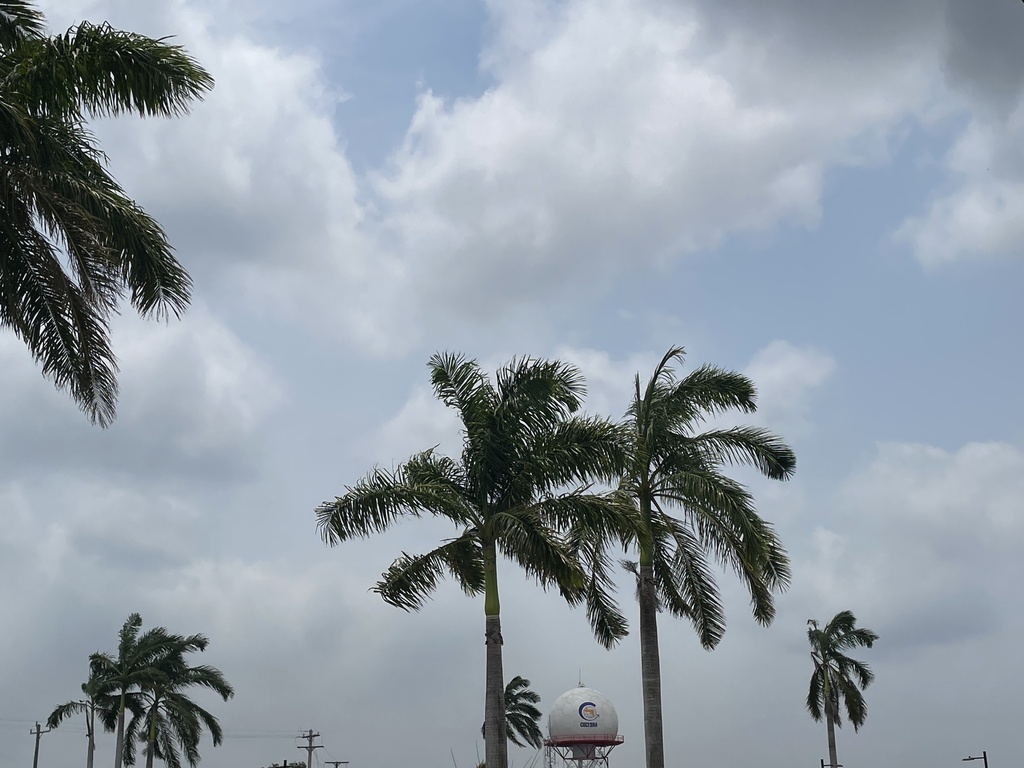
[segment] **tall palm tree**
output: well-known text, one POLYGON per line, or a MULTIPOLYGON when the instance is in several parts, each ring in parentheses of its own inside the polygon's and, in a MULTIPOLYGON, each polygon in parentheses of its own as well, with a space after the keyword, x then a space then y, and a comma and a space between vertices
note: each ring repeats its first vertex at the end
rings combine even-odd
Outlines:
MULTIPOLYGON (((484 597, 486 660, 485 728, 490 733, 503 733, 505 717, 498 568, 501 555, 513 561, 545 587, 556 588, 570 604, 584 604, 598 640, 609 647, 626 633, 626 623, 611 599, 608 562, 594 540, 628 525, 629 514, 605 496, 589 492, 590 481, 610 478, 622 459, 615 425, 578 415, 585 386, 579 371, 563 363, 521 358, 500 369, 493 384, 475 361, 453 354, 434 354, 429 363, 435 395, 457 412, 462 423, 462 453, 458 462, 429 449, 412 457, 394 471, 376 468, 343 495, 317 508, 318 527, 328 545, 384 531, 403 518, 430 515, 448 520, 460 533, 426 554, 399 556, 374 588, 388 604, 417 611, 447 572, 468 595, 484 597)), ((507 739, 486 739, 485 750, 487 768, 507 768, 507 739)))
POLYGON ((44 373, 58 388, 66 389, 95 422, 106 426, 115 415, 117 365, 109 337, 109 320, 126 293, 132 306, 143 316, 180 315, 190 302, 191 278, 175 257, 161 226, 137 205, 107 171, 105 159, 86 123, 86 117, 125 114, 178 116, 214 85, 211 76, 178 46, 85 21, 56 36, 47 32, 42 14, 27 0, 0 0, 0 326, 11 329, 27 346, 44 373))
POLYGON ((124 761, 126 712, 138 713, 137 692, 162 683, 166 678, 167 661, 179 653, 187 639, 167 632, 164 627, 156 627, 141 634, 142 619, 138 613, 132 613, 120 629, 117 656, 97 652, 90 656, 91 677, 101 680, 104 692, 116 698, 117 704, 111 720, 109 711, 104 719, 104 725, 116 730, 114 768, 122 768, 124 761))
POLYGON ((233 689, 218 668, 205 665, 189 666, 185 654, 205 650, 209 641, 204 635, 193 635, 182 639, 168 656, 161 660, 159 667, 161 672, 149 685, 134 694, 138 707, 125 733, 126 764, 131 765, 134 761, 134 743, 136 739, 146 742, 146 768, 153 768, 154 758, 158 757, 172 768, 181 768, 181 751, 191 767, 197 766, 200 758, 198 748, 204 725, 211 734, 214 746, 220 746, 224 737, 216 717, 190 699, 187 694, 190 689, 201 688, 213 691, 226 701, 234 695, 233 689))
POLYGON ((790 575, 787 556, 771 526, 757 515, 751 494, 740 484, 722 473, 726 464, 750 465, 771 479, 788 479, 796 468, 793 451, 771 432, 749 426, 701 430, 708 418, 734 410, 754 412, 756 392, 751 380, 738 373, 705 365, 678 379, 672 365, 683 360, 684 349, 676 346, 668 351, 645 386, 636 376, 634 397, 625 421, 628 464, 619 484, 623 499, 639 511, 640 532, 634 541, 640 561, 624 563, 636 575, 640 620, 641 667, 647 768, 665 768, 657 613, 661 610, 692 622, 702 645, 709 650, 718 643, 725 631, 724 611, 711 563, 715 562, 735 572, 750 594, 753 617, 765 625, 774 618, 773 593, 787 587, 790 575))
POLYGON ((866 719, 867 708, 861 691, 873 681, 874 675, 867 664, 846 656, 846 652, 858 647, 871 648, 879 636, 870 629, 856 627, 856 618, 849 610, 838 612, 822 629, 816 620, 808 620, 808 637, 814 669, 810 681, 806 705, 814 721, 826 720, 830 766, 838 766, 834 728, 842 725, 839 707, 840 699, 844 704, 850 721, 857 732, 866 719))
POLYGON ((87 739, 87 768, 93 768, 94 764, 96 718, 98 713, 102 723, 115 718, 118 705, 118 698, 110 693, 110 686, 92 670, 88 680, 81 687, 85 699, 71 701, 56 707, 47 720, 47 728, 57 728, 66 718, 80 714, 84 715, 87 739))
MULTIPOLYGON (((506 737, 516 745, 522 747, 529 745, 539 750, 543 745, 543 735, 538 723, 542 716, 541 712, 536 706, 540 701, 540 696, 529 688, 530 684, 529 680, 517 675, 508 682, 504 690, 506 737)), ((486 740, 486 724, 480 730, 486 740)))

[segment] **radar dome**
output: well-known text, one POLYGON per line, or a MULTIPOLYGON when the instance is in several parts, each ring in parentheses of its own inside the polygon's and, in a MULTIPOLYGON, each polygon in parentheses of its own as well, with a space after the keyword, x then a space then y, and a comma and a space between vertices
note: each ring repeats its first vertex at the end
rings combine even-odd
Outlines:
POLYGON ((566 692, 557 699, 549 716, 548 728, 551 741, 587 742, 597 744, 618 742, 618 716, 612 703, 601 693, 593 689, 581 686, 566 692))

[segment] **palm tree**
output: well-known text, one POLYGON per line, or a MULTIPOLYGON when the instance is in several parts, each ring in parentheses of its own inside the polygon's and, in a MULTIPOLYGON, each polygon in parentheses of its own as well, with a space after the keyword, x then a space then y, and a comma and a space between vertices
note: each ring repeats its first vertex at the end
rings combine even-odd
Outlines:
POLYGON ((217 668, 205 665, 190 666, 185 658, 188 653, 205 650, 209 641, 204 635, 193 635, 182 639, 168 656, 161 660, 159 667, 161 674, 143 689, 134 694, 138 707, 137 713, 132 719, 125 734, 126 764, 131 765, 134 761, 134 740, 146 741, 146 768, 153 768, 154 758, 158 757, 172 768, 181 768, 179 744, 189 765, 193 767, 200 761, 198 747, 204 725, 211 734, 214 746, 220 746, 224 737, 216 717, 187 697, 187 690, 199 687, 214 691, 226 701, 233 696, 234 690, 217 668))
MULTIPOLYGON (((412 457, 395 471, 376 468, 343 495, 317 508, 318 528, 329 545, 386 530, 402 518, 429 515, 449 520, 460 533, 426 554, 399 556, 374 588, 388 604, 417 611, 447 572, 468 595, 484 597, 486 660, 485 728, 490 733, 502 733, 505 719, 498 571, 499 555, 512 560, 545 587, 555 587, 571 605, 584 603, 597 639, 607 647, 626 634, 626 623, 611 600, 608 562, 594 540, 627 526, 629 514, 605 496, 589 492, 589 481, 609 479, 622 459, 614 424, 577 415, 585 387, 578 370, 563 363, 521 358, 500 369, 493 384, 475 361, 453 354, 434 354, 429 363, 434 392, 461 419, 463 443, 459 462, 429 449, 412 457)), ((487 768, 507 768, 507 739, 486 739, 487 768)))
MULTIPOLYGON (((504 695, 506 727, 506 737, 519 747, 530 745, 539 750, 543 745, 543 735, 538 723, 543 714, 535 705, 540 702, 540 696, 529 688, 530 681, 520 676, 515 676, 505 687, 504 695)), ((486 739, 486 724, 481 729, 482 736, 486 739)))
POLYGON ((171 635, 164 627, 157 627, 140 634, 142 621, 138 613, 133 613, 126 620, 119 634, 119 643, 116 657, 106 653, 95 653, 90 656, 90 678, 100 680, 104 693, 116 697, 116 708, 104 716, 104 725, 116 731, 114 768, 122 768, 125 749, 125 728, 126 712, 131 711, 134 717, 139 711, 137 692, 161 683, 166 677, 165 668, 187 639, 179 635, 171 635))
POLYGON ((67 389, 94 422, 107 426, 115 415, 117 365, 109 340, 109 320, 124 295, 142 316, 180 315, 190 302, 191 278, 175 257, 162 228, 127 195, 106 169, 105 160, 86 124, 86 117, 123 114, 173 116, 185 113, 190 103, 212 87, 213 79, 180 47, 101 24, 81 23, 61 35, 49 36, 42 15, 29 0, 0 0, 0 326, 10 328, 26 345, 44 373, 58 388, 67 389))
POLYGON ((699 431, 707 419, 735 409, 747 413, 755 411, 755 387, 745 375, 705 365, 678 380, 671 364, 683 361, 684 349, 675 346, 666 353, 644 388, 637 374, 634 397, 625 422, 628 465, 620 480, 620 494, 640 515, 640 531, 634 542, 640 561, 623 563, 636 575, 640 620, 641 665, 647 768, 664 768, 660 656, 656 616, 660 610, 691 621, 704 648, 713 649, 725 632, 724 612, 717 583, 711 569, 713 560, 735 572, 750 594, 753 617, 766 625, 774 618, 773 593, 788 586, 790 574, 787 556, 771 526, 757 515, 750 492, 722 472, 724 464, 746 464, 772 479, 789 479, 795 468, 795 456, 789 447, 768 431, 744 426, 699 431))
POLYGON ((96 715, 100 713, 101 723, 115 718, 119 700, 109 692, 109 685, 92 670, 88 680, 80 686, 86 697, 82 700, 70 701, 55 708, 47 720, 47 728, 56 728, 71 715, 84 714, 87 736, 87 768, 94 768, 96 715))
POLYGON ((866 719, 867 708, 861 691, 873 681, 874 675, 866 664, 846 656, 845 652, 858 647, 872 647, 879 635, 869 629, 856 627, 856 618, 849 610, 838 612, 822 630, 816 620, 808 620, 808 637, 814 669, 810 681, 806 705, 814 721, 826 720, 830 766, 838 766, 834 728, 842 725, 839 708, 840 698, 844 702, 849 719, 857 732, 866 719))

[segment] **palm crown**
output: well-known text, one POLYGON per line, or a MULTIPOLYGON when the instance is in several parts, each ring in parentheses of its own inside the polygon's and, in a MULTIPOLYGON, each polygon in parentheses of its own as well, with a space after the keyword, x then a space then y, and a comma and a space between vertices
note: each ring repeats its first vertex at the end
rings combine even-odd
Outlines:
MULTIPOLYGON (((506 736, 513 743, 521 747, 528 745, 540 750, 543 745, 543 734, 538 723, 542 716, 540 709, 536 706, 540 701, 540 696, 530 688, 530 680, 517 675, 507 683, 504 693, 506 736)), ((480 729, 482 734, 486 739, 486 725, 480 729)))
POLYGON ((813 719, 819 721, 827 715, 836 726, 843 726, 838 703, 843 702, 849 719, 856 731, 865 723, 867 708, 862 692, 874 679, 874 675, 868 665, 849 656, 845 653, 859 647, 871 648, 879 636, 871 630, 856 626, 856 617, 849 610, 839 612, 822 629, 816 620, 808 620, 808 636, 814 668, 809 685, 806 706, 813 719))

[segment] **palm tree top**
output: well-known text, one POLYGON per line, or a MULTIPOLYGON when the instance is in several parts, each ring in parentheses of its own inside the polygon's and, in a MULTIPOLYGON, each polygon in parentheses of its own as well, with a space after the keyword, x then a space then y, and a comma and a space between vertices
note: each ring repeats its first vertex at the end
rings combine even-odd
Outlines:
POLYGON ((810 682, 806 706, 813 719, 819 721, 827 714, 826 709, 831 701, 831 716, 836 727, 843 725, 838 706, 841 699, 845 704, 848 716, 857 731, 866 719, 867 707, 860 690, 867 688, 874 680, 874 674, 868 665, 846 654, 859 647, 871 648, 880 635, 869 629, 856 626, 856 618, 850 610, 839 611, 823 628, 816 619, 808 619, 808 637, 814 669, 810 682))

